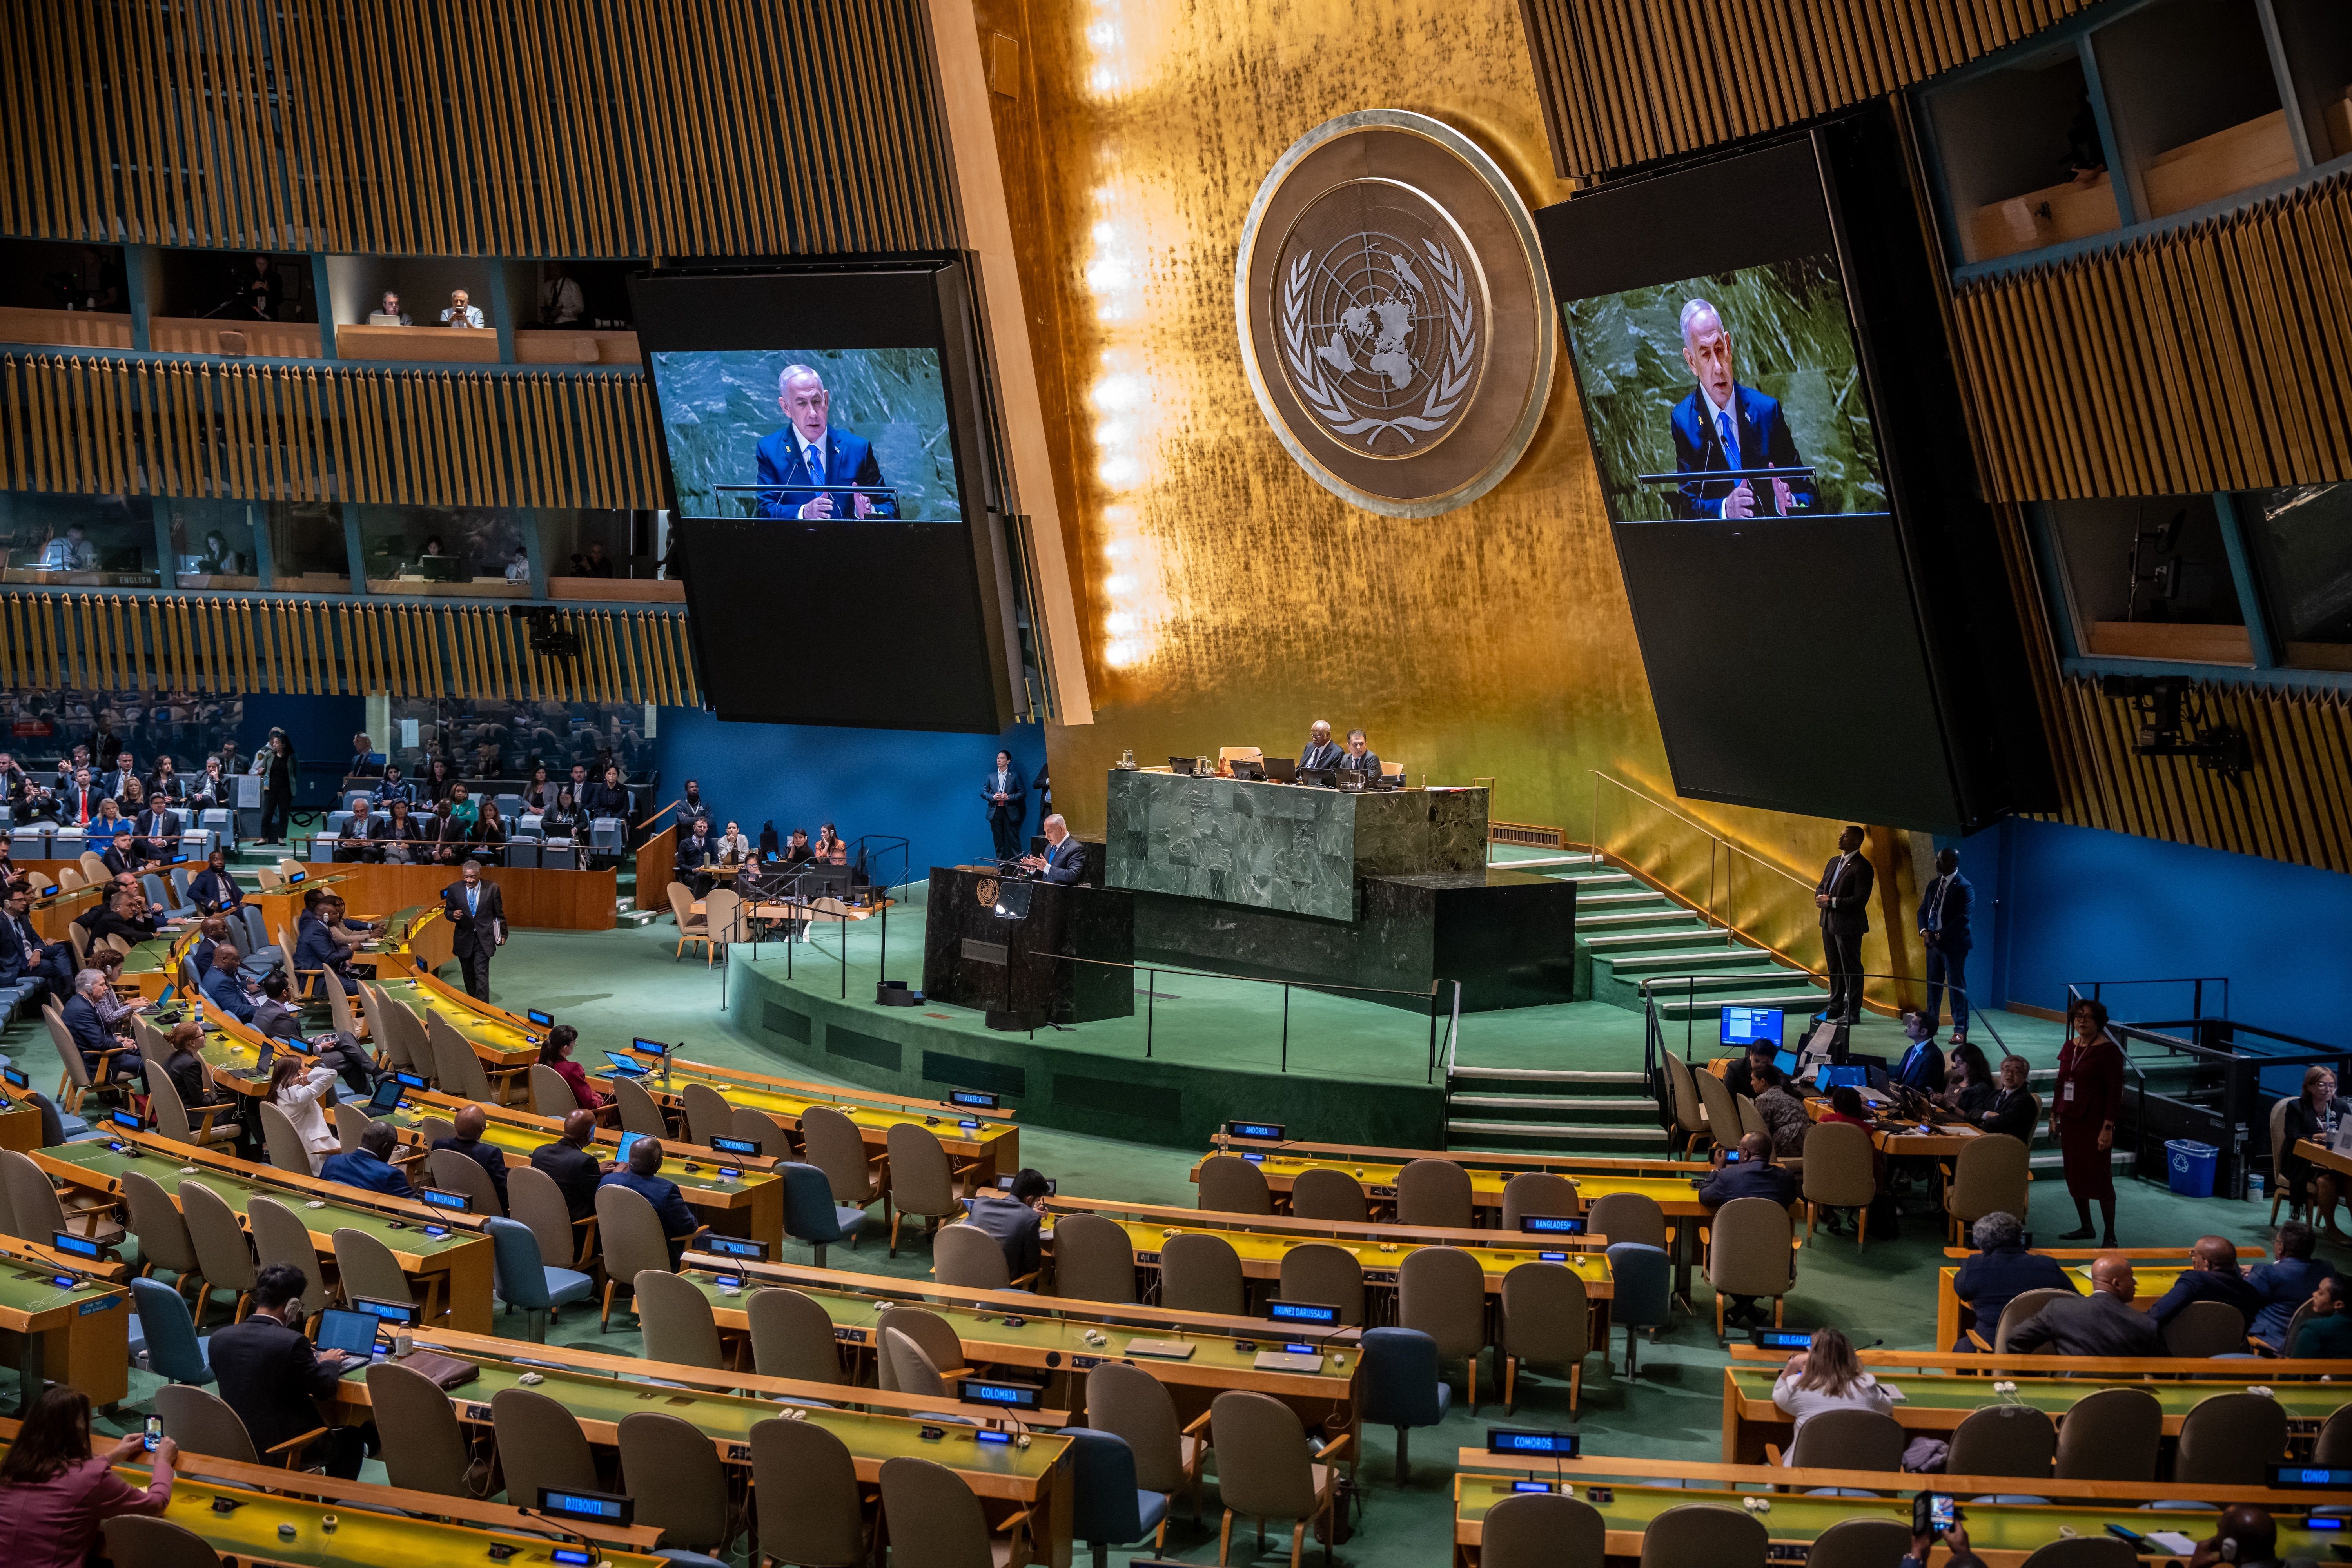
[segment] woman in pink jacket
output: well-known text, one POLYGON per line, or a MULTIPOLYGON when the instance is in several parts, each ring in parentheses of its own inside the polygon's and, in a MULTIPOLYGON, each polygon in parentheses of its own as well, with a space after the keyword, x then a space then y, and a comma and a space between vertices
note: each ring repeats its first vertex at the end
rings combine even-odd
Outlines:
POLYGON ((153 1457, 152 1483, 143 1490, 114 1472, 113 1466, 142 1457, 142 1439, 138 1434, 121 1439, 102 1455, 92 1456, 88 1395, 69 1386, 57 1384, 40 1395, 0 1466, 0 1561, 14 1568, 80 1568, 97 1543, 103 1520, 123 1514, 161 1514, 171 1498, 177 1449, 174 1441, 164 1438, 153 1457))

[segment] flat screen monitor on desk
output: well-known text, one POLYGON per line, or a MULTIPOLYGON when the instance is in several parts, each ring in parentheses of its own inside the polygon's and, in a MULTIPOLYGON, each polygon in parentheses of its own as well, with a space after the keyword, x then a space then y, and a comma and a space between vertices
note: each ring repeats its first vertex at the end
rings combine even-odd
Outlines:
POLYGON ((367 317, 367 325, 378 327, 393 327, 405 324, 399 316, 383 311, 373 311, 367 317))
POLYGON ((1313 769, 1298 772, 1297 783, 1317 787, 1330 788, 1337 786, 1339 775, 1337 770, 1313 769))
POLYGON ((433 557, 421 557, 405 567, 403 574, 430 581, 454 581, 458 578, 460 563, 455 557, 436 556, 433 557))
POLYGON ((1239 779, 1263 781, 1266 776, 1265 765, 1258 760, 1235 758, 1229 764, 1233 777, 1239 779))
POLYGON ((1265 758, 1264 766, 1266 778, 1273 782, 1291 783, 1296 782, 1298 771, 1297 763, 1292 758, 1265 758))
POLYGON ((1824 1063, 1817 1068, 1816 1079, 1818 1088, 1824 1093, 1840 1087, 1850 1087, 1858 1090, 1867 1086, 1868 1069, 1861 1065, 1834 1066, 1824 1063))
POLYGON ((1725 1005, 1720 1011, 1719 1041, 1726 1046, 1747 1047, 1760 1039, 1778 1047, 1784 1042, 1785 1014, 1780 1009, 1748 1006, 1725 1005))

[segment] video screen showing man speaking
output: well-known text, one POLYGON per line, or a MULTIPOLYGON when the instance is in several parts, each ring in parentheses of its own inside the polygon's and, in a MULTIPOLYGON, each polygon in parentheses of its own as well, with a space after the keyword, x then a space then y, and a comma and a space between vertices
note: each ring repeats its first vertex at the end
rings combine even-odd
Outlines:
POLYGON ((650 355, 679 510, 685 516, 849 522, 963 521, 939 352, 921 348, 667 352, 650 355))
POLYGON ((1730 521, 1886 511, 1887 495, 1835 261, 1821 254, 1568 301, 1563 308, 1606 506, 1617 522, 1708 520, 1730 521))

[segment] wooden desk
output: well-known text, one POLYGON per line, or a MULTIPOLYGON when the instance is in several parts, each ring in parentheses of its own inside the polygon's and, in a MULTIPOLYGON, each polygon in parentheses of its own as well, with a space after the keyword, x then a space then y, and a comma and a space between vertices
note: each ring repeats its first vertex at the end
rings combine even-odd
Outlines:
POLYGON ((27 1101, 4 1100, 0 1104, 0 1149, 29 1153, 41 1146, 41 1119, 38 1108, 27 1101))
POLYGON ((43 1169, 72 1189, 121 1203, 122 1175, 134 1170, 150 1177, 176 1203, 181 1182, 199 1179, 243 1218, 249 1199, 262 1195, 283 1202, 303 1220, 320 1254, 331 1259, 336 1228, 362 1230, 387 1245, 414 1286, 423 1287, 433 1308, 428 1325, 486 1332, 490 1323, 491 1241, 479 1232, 480 1219, 372 1194, 172 1142, 155 1134, 118 1130, 113 1139, 73 1143, 37 1152, 32 1156, 43 1169), (425 1224, 446 1226, 451 1234, 436 1241, 421 1234, 425 1224))
POLYGON ((129 1293, 122 1287, 81 1278, 92 1270, 88 1261, 56 1253, 44 1245, 13 1237, 0 1238, 0 1343, 21 1372, 24 1404, 37 1396, 45 1379, 70 1384, 100 1406, 114 1405, 127 1394, 129 1293), (55 1280, 68 1269, 79 1279, 76 1283, 59 1287, 55 1280))
MULTIPOLYGON (((1499 1207, 1502 1186, 1512 1173, 1546 1171, 1582 1181, 1586 1176, 1603 1177, 1704 1175, 1712 1169, 1706 1162, 1658 1157, 1622 1157, 1448 1151, 1357 1145, 1306 1140, 1266 1141, 1221 1136, 1214 1148, 1192 1167, 1192 1180, 1198 1184, 1200 1164, 1213 1154, 1255 1152, 1270 1156, 1279 1150, 1307 1163, 1349 1167, 1368 1163, 1391 1169, 1418 1159, 1433 1159, 1461 1165, 1471 1173, 1480 1206, 1499 1207)), ((1287 1194, 1297 1173, 1289 1164, 1263 1165, 1270 1189, 1287 1194)))
MULTIPOLYGON (((1932 1132, 1920 1132, 1916 1121, 1897 1122, 1882 1120, 1871 1131, 1872 1146, 1890 1157, 1915 1156, 1935 1158, 1956 1158, 1970 1141, 1985 1135, 1980 1130, 1963 1122, 1937 1123, 1932 1132)), ((1808 1116, 1817 1122, 1831 1111, 1827 1100, 1811 1096, 1803 1101, 1808 1116)))
POLYGON ((499 359, 499 334, 495 330, 434 326, 377 326, 357 323, 336 326, 336 350, 340 359, 446 363, 496 363, 499 359))
POLYGON ((2294 1152, 2315 1164, 2345 1175, 2352 1175, 2352 1155, 2341 1153, 2314 1140, 2306 1139, 2296 1142, 2294 1152))
MULTIPOLYGON (((1544 1170, 1570 1177, 1578 1185, 1581 1213, 1596 1196, 1635 1191, 1653 1197, 1670 1219, 1703 1217, 1708 1211, 1696 1198, 1690 1178, 1710 1175, 1713 1167, 1704 1161, 1591 1161, 1572 1166, 1559 1163, 1538 1165, 1531 1157, 1485 1156, 1505 1162, 1493 1170, 1465 1165, 1471 1178, 1473 1207, 1499 1211, 1507 1177, 1521 1171, 1544 1170)), ((1334 1154, 1268 1153, 1255 1162, 1272 1192, 1287 1196, 1300 1173, 1312 1169, 1333 1169, 1348 1173, 1360 1184, 1376 1209, 1392 1208, 1401 1170, 1412 1158, 1433 1158, 1465 1162, 1446 1153, 1409 1151, 1366 1151, 1363 1158, 1338 1156, 1334 1154)), ((1240 1155, 1277 1146, 1235 1141, 1230 1152, 1240 1155)), ((1192 1168, 1195 1184, 1205 1156, 1192 1168)))
MULTIPOLYGON (((2189 1247, 2118 1249, 2073 1248, 2034 1248, 2034 1254, 2058 1259, 2079 1278, 2091 1260, 2109 1250, 2120 1250, 2137 1265, 2151 1261, 2184 1269, 2193 1252, 2189 1247)), ((1990 1340, 1993 1324, 1972 1323, 1963 1325, 1963 1305, 1954 1291, 1958 1268, 1947 1265, 1938 1270, 1937 1307, 1936 1348, 1941 1352, 1958 1343, 1964 1326, 1974 1326, 1990 1340)), ((2142 1289, 2134 1300, 2142 1310, 2149 1310, 2163 1291, 2142 1289)), ((1964 1258, 1971 1255, 1972 1248, 1946 1247, 1946 1258, 1964 1258)))

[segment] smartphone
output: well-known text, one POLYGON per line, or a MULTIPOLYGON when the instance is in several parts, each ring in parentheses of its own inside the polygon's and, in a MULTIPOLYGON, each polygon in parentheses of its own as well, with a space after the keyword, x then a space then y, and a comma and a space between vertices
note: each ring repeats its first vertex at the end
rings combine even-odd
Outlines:
POLYGON ((159 1415, 150 1415, 145 1421, 143 1436, 143 1448, 150 1453, 157 1451, 163 1437, 163 1422, 159 1415))
POLYGON ((1913 1534, 1927 1533, 1939 1536, 1954 1527, 1959 1517, 1953 1495, 1923 1491, 1915 1498, 1912 1519, 1913 1534))

